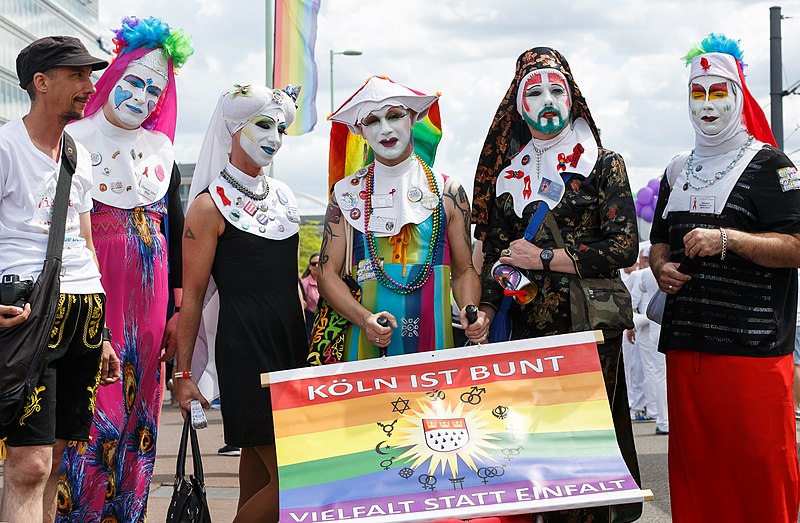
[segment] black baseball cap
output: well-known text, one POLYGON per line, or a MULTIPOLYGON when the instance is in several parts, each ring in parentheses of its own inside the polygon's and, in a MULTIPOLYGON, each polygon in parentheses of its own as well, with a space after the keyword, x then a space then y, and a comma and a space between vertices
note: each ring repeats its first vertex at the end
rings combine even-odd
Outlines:
POLYGON ((21 87, 25 89, 32 80, 35 73, 46 71, 51 68, 59 66, 91 66, 92 70, 100 70, 105 68, 109 65, 108 61, 92 56, 78 38, 67 36, 49 36, 38 39, 31 43, 20 52, 16 60, 16 68, 21 87))

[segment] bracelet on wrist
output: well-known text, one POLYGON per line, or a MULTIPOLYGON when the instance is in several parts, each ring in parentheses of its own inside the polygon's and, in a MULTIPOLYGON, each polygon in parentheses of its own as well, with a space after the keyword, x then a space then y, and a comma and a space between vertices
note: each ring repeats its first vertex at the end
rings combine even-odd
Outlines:
POLYGON ((173 378, 176 379, 189 379, 193 376, 192 375, 191 371, 185 370, 186 371, 181 371, 173 373, 173 378))
POLYGON ((111 342, 113 341, 111 330, 107 327, 103 327, 101 331, 102 341, 106 341, 111 342))
POLYGON ((720 257, 721 260, 725 260, 727 253, 727 242, 728 244, 727 232, 724 228, 720 228, 721 244, 722 242, 720 257))

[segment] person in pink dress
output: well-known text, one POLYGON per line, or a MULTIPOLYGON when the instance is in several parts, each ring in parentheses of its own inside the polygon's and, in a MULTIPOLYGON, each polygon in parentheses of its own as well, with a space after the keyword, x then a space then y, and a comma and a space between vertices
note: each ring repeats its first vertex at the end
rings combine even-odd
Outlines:
POLYGON ((181 295, 181 243, 183 215, 179 194, 180 174, 175 167, 173 146, 177 107, 175 73, 193 51, 188 35, 155 18, 125 18, 116 33, 116 58, 96 84, 97 93, 88 102, 85 119, 71 123, 66 130, 90 151, 93 175, 91 223, 104 287, 107 291, 107 325, 113 333, 113 346, 121 361, 122 381, 99 392, 90 442, 67 447, 59 474, 58 522, 144 521, 156 450, 156 438, 163 384, 161 369, 162 349, 168 349, 164 359, 171 359, 181 295), (172 287, 175 307, 168 307, 172 287))

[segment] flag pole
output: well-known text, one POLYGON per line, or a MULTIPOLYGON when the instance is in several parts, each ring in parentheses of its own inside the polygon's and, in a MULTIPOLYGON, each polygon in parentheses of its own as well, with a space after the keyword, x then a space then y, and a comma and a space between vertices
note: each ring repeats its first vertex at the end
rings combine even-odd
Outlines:
MULTIPOLYGON (((274 88, 278 87, 273 85, 274 81, 274 75, 275 23, 275 0, 266 0, 266 14, 265 18, 266 30, 265 44, 266 56, 265 65, 266 63, 266 80, 265 85, 274 88)), ((269 176, 274 178, 274 157, 270 163, 269 176)))

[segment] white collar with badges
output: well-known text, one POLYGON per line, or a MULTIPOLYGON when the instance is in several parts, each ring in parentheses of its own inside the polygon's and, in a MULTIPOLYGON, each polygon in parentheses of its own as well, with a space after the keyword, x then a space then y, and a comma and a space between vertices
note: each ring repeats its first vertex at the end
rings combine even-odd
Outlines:
MULTIPOLYGON (((410 223, 419 224, 426 220, 441 201, 441 197, 432 192, 422 163, 414 154, 396 166, 387 166, 376 161, 374 165, 374 188, 372 198, 373 213, 370 217, 369 230, 377 237, 388 237, 398 234, 403 226, 410 223)), ((334 185, 334 192, 338 204, 345 218, 356 230, 365 233, 365 207, 368 167, 341 180, 334 185)), ((433 176, 440 196, 443 192, 444 186, 444 176, 435 172, 433 176)))
POLYGON ((208 189, 212 199, 226 221, 242 231, 261 237, 276 240, 283 240, 297 233, 299 229, 300 217, 295 196, 287 184, 273 178, 268 178, 263 174, 255 178, 250 176, 228 163, 224 170, 210 185, 208 189), (248 196, 241 188, 250 193, 248 196))
POLYGON ((720 154, 705 156, 682 154, 673 159, 667 169, 667 178, 671 188, 668 200, 662 215, 665 220, 670 212, 684 212, 719 215, 724 209, 729 196, 744 171, 758 152, 763 148, 764 143, 751 138, 739 146, 720 154))
POLYGON ((123 129, 108 122, 101 109, 91 116, 69 124, 65 130, 78 142, 84 145, 90 153, 93 176, 92 198, 102 203, 121 209, 131 209, 136 207, 149 205, 162 199, 166 194, 169 188, 174 160, 174 152, 173 145, 167 136, 160 132, 139 128, 132 130, 123 129))
POLYGON ((579 175, 585 178, 589 176, 594 168, 598 155, 598 146, 589 126, 583 118, 578 118, 564 133, 546 142, 540 142, 537 148, 534 138, 526 144, 519 153, 512 158, 510 165, 499 173, 496 183, 496 192, 498 196, 505 193, 511 194, 516 215, 521 218, 526 207, 536 201, 544 201, 551 210, 559 203, 565 192, 565 188, 561 174, 567 172, 579 175))

